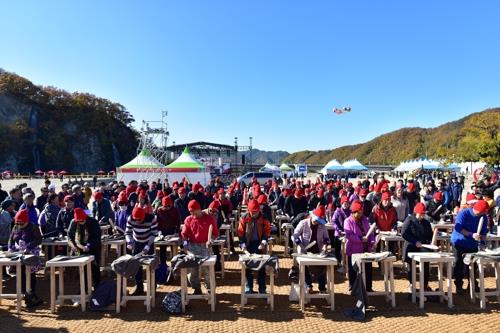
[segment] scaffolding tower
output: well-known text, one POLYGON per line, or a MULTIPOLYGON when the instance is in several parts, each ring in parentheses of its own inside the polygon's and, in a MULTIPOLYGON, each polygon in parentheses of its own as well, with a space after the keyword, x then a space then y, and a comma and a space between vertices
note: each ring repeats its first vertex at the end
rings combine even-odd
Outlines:
POLYGON ((167 160, 167 147, 169 134, 167 124, 167 119, 168 111, 162 111, 160 120, 151 121, 143 120, 140 132, 140 138, 137 155, 141 155, 150 156, 149 162, 138 168, 139 179, 150 181, 157 180, 158 178, 165 179, 166 177, 166 172, 165 167, 167 160))

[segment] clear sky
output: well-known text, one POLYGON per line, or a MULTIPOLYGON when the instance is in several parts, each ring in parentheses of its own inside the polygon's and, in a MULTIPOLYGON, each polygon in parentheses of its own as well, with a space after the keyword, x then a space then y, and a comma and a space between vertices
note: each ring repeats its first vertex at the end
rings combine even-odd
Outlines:
POLYGON ((433 127, 483 109, 500 105, 500 1, 419 0, 415 1, 276 1, 270 0, 234 1, 128 1, 0 0, 0 67, 26 77, 36 84, 55 86, 70 91, 88 92, 123 104, 133 115, 139 128, 142 120, 160 120, 162 110, 168 110, 170 142, 183 143, 201 140, 232 144, 236 135, 241 145, 248 144, 248 137, 252 135, 255 149, 290 151, 328 149, 344 145, 364 142, 389 131, 412 126, 433 127), (351 114, 335 115, 332 111, 333 107, 352 106, 351 114))

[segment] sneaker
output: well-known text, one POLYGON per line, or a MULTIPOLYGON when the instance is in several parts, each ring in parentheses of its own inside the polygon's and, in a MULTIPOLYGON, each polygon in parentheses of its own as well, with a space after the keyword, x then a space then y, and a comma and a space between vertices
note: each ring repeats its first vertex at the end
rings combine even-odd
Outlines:
POLYGON ((35 294, 26 294, 24 298, 26 306, 26 308, 30 309, 41 305, 43 304, 43 300, 39 299, 35 294))
POLYGON ((245 290, 245 294, 253 294, 256 293, 252 290, 245 290))
POLYGON ((71 301, 74 307, 75 306, 79 306, 80 304, 80 299, 79 297, 75 297, 71 299, 71 301))

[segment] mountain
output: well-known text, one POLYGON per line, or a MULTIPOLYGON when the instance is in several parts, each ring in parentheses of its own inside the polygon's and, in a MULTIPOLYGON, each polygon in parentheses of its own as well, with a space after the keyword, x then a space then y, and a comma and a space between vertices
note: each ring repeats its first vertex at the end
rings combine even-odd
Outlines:
POLYGON ((396 165, 403 161, 422 157, 446 159, 456 161, 473 161, 482 160, 492 164, 498 164, 500 159, 500 108, 493 108, 471 114, 458 120, 450 122, 434 128, 403 128, 377 137, 365 143, 339 147, 331 150, 313 151, 301 151, 290 154, 284 159, 285 163, 325 164, 332 159, 343 161, 356 158, 362 163, 368 165, 396 165))
POLYGON ((129 125, 134 121, 132 117, 122 105, 87 93, 71 93, 57 88, 38 86, 18 75, 0 69, 0 170, 9 170, 22 173, 32 173, 36 170, 64 170, 74 173, 88 172, 94 173, 101 169, 108 171, 126 162, 135 156, 138 143, 138 135, 129 125))
POLYGON ((241 164, 242 157, 240 156, 245 155, 245 160, 247 164, 263 165, 268 162, 272 164, 277 165, 281 164, 281 161, 287 157, 289 153, 285 151, 264 151, 256 149, 252 149, 252 153, 250 155, 250 151, 246 151, 238 152, 238 160, 241 164))

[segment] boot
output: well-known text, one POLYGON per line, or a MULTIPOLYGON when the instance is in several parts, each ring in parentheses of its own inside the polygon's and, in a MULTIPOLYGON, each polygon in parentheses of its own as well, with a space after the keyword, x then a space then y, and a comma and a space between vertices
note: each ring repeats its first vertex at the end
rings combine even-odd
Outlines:
POLYGON ((43 304, 43 302, 36 294, 32 293, 29 293, 25 294, 24 298, 26 306, 28 309, 36 307, 43 304))

